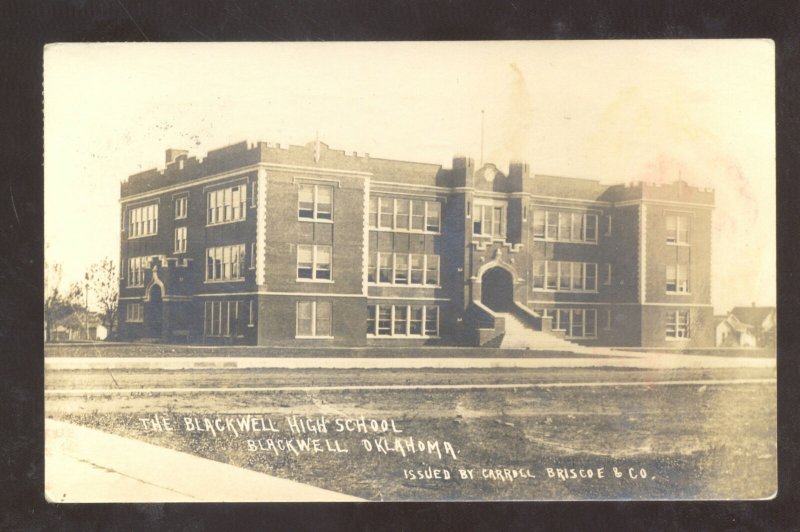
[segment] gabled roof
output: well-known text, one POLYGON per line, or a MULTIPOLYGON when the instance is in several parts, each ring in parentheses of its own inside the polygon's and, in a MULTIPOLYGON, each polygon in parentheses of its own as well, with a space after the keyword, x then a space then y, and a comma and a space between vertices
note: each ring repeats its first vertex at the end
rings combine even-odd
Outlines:
POLYGON ((760 327, 764 321, 770 314, 775 312, 775 307, 758 307, 752 306, 748 307, 742 306, 744 307, 734 307, 731 312, 741 323, 756 327, 760 327))

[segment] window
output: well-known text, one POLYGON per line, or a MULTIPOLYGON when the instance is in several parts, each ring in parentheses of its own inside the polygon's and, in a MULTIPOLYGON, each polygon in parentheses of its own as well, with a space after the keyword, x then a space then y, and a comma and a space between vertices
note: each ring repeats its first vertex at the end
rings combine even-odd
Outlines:
POLYGON ((174 253, 185 253, 187 249, 187 227, 176 227, 174 234, 174 253))
POLYGON ((322 301, 298 301, 297 306, 296 337, 318 337, 331 338, 331 321, 332 311, 330 302, 322 301))
POLYGON ((439 319, 437 306, 395 305, 367 305, 367 334, 371 336, 386 337, 398 336, 407 337, 434 337, 439 335, 439 319))
POLYGON ((475 215, 473 223, 473 234, 480 236, 490 236, 496 238, 504 238, 505 234, 505 206, 482 204, 476 203, 475 208, 475 215))
POLYGON ((206 301, 204 307, 204 335, 214 337, 242 337, 245 327, 252 322, 252 300, 250 306, 250 313, 245 317, 246 308, 244 302, 232 300, 230 301, 223 300, 219 301, 206 301))
POLYGON ((126 322, 143 322, 143 305, 140 303, 130 303, 126 305, 126 322))
POLYGON ((255 304, 254 300, 250 300, 249 303, 248 323, 248 327, 253 327, 255 324, 255 304))
POLYGON ((243 269, 245 257, 245 248, 244 244, 207 248, 206 257, 206 281, 222 281, 239 280, 243 278, 243 269))
POLYGON ((188 205, 188 196, 184 196, 176 197, 174 211, 175 209, 175 219, 183 219, 187 217, 188 205))
POLYGON ((548 315, 553 317, 552 326, 554 330, 564 331, 566 337, 575 338, 591 338, 596 337, 596 325, 597 313, 596 309, 558 309, 554 311, 544 311, 543 315, 548 315))
POLYGON ((323 220, 327 221, 332 220, 332 210, 333 188, 331 185, 300 184, 298 194, 298 217, 302 220, 323 220))
POLYGON ((673 310, 666 312, 666 339, 682 339, 690 337, 690 314, 688 310, 673 310))
POLYGON ((221 189, 208 192, 207 224, 211 225, 239 221, 244 220, 246 216, 246 202, 247 190, 246 186, 234 186, 227 188, 221 189))
POLYGON ((252 207, 256 207, 257 205, 257 181, 252 181, 251 184, 251 193, 250 195, 251 199, 250 206, 252 207))
POLYGON ((135 208, 128 210, 128 218, 129 238, 135 238, 154 235, 158 232, 158 204, 151 204, 144 206, 135 208))
POLYGON ((533 211, 533 236, 536 238, 545 238, 546 230, 546 211, 538 210, 539 209, 533 211))
POLYGON ((666 265, 666 291, 670 293, 689 293, 688 265, 666 265))
POLYGON ((368 223, 370 228, 388 229, 406 232, 439 232, 441 223, 441 206, 439 202, 435 201, 414 200, 402 198, 373 197, 370 198, 368 223))
POLYGON ((297 250, 297 276, 298 280, 306 280, 331 281, 331 261, 332 247, 325 245, 298 245, 297 250))
POLYGON ((564 212, 536 209, 533 213, 533 236, 537 239, 571 242, 597 242, 598 218, 597 214, 564 212))
POLYGON ((533 261, 533 288, 560 291, 597 291, 597 265, 593 263, 570 262, 564 261, 533 261))
POLYGON ((604 284, 607 285, 611 285, 612 283, 612 264, 608 263, 606 264, 604 284))
POLYGON ((131 257, 128 261, 128 282, 127 286, 130 287, 144 286, 145 271, 150 267, 151 256, 140 256, 138 257, 131 257))
POLYGON ((670 244, 689 244, 690 224, 689 216, 685 215, 666 215, 666 241, 670 244))
POLYGON ((368 282, 375 284, 412 285, 424 285, 439 286, 439 255, 409 254, 385 252, 376 252, 370 254, 368 269, 368 282))
POLYGON ((256 259, 257 247, 255 242, 253 242, 250 246, 250 255, 249 268, 251 269, 255 269, 256 265, 256 259))
POLYGON ((606 217, 606 229, 605 236, 609 237, 612 236, 612 216, 613 215, 609 214, 606 217))

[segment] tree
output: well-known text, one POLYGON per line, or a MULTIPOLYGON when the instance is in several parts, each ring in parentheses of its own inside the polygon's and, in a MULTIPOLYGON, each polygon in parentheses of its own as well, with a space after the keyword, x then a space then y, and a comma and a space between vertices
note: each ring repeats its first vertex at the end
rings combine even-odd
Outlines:
POLYGON ((86 275, 87 287, 100 309, 103 325, 107 328, 108 334, 107 338, 111 338, 114 331, 114 325, 117 319, 118 309, 118 298, 119 280, 115 263, 110 258, 106 258, 101 261, 92 265, 89 269, 86 275))
POLYGON ((45 295, 44 308, 45 330, 45 341, 51 341, 52 328, 53 323, 68 316, 77 310, 82 308, 81 301, 83 294, 81 287, 78 283, 73 283, 65 292, 61 290, 62 270, 61 265, 57 263, 51 266, 45 265, 45 295))

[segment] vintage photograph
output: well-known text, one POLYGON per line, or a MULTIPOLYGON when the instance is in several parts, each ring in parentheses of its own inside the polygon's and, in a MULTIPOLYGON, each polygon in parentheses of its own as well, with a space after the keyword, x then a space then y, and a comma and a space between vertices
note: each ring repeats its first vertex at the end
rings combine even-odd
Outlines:
POLYGON ((212 502, 594 500, 746 500, 774 498, 777 488, 776 357, 775 78, 772 40, 729 40, 262 43, 52 43, 44 49, 45 237, 44 305, 45 497, 50 502, 212 502))

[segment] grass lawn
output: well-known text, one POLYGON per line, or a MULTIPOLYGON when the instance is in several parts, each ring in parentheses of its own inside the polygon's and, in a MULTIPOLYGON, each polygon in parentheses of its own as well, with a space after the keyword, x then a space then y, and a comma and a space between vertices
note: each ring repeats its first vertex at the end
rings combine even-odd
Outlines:
MULTIPOLYGON (((116 396, 47 397, 46 415, 246 468, 374 500, 575 499, 696 499, 762 498, 770 496, 776 486, 776 416, 774 384, 741 384, 733 385, 658 385, 529 389, 328 391, 165 395, 158 392, 116 396), (271 421, 277 432, 243 433, 186 430, 184 417, 198 423, 241 419, 249 414, 271 421), (291 433, 287 416, 325 423, 328 433, 291 433), (272 450, 271 443, 305 440, 312 450, 316 438, 322 451, 272 450), (175 431, 145 430, 140 418, 167 417, 175 431), (366 432, 336 432, 336 420, 355 420, 365 417, 366 432), (370 420, 393 420, 399 433, 373 432, 370 420), (329 452, 327 445, 349 452, 329 452), (452 447, 453 455, 447 453, 445 442, 452 447)), ((658 381, 658 372, 609 372, 603 379, 658 381)), ((247 374, 248 383, 287 383, 288 373, 269 376, 268 372, 247 374)), ((598 370, 559 370, 558 380, 586 381, 598 370)), ((496 373, 499 382, 531 382, 534 377, 516 370, 496 373)), ((390 378, 378 372, 349 375, 350 382, 371 383, 390 378)), ((310 381, 333 383, 338 377, 327 370, 325 375, 304 374, 301 384, 310 381)), ((437 383, 453 375, 420 373, 414 378, 437 383)), ((163 377, 165 383, 181 380, 177 375, 163 377)), ((684 377, 703 378, 701 371, 684 377)), ((713 378, 730 378, 718 371, 713 378)), ((395 372, 394 382, 404 382, 395 372)))

